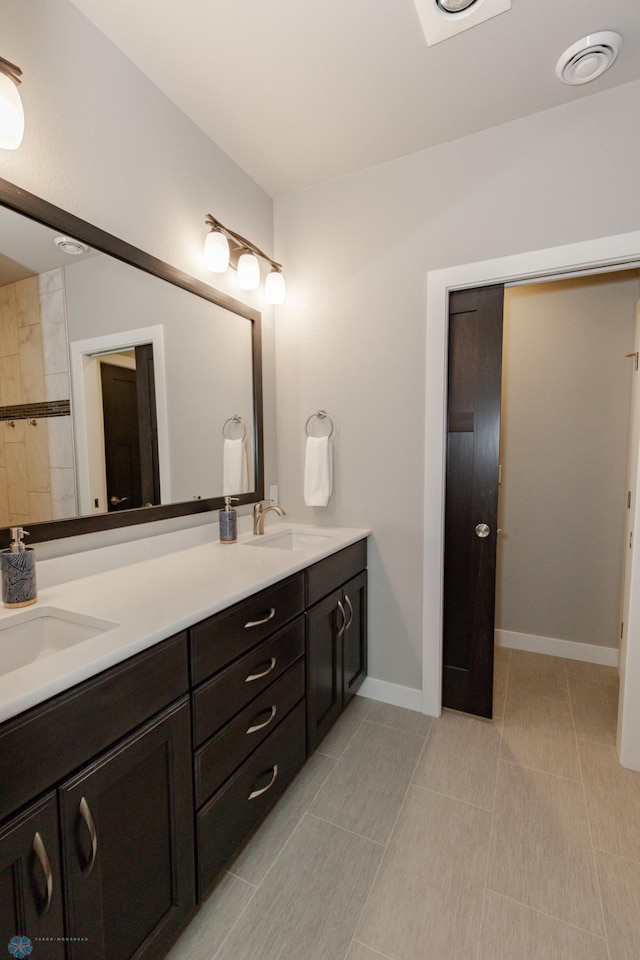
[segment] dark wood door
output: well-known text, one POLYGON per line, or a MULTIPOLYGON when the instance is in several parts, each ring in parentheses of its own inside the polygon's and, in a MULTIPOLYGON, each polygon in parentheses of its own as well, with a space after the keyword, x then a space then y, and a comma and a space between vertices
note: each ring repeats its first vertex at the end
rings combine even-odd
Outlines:
POLYGON ((326 734, 342 711, 342 636, 340 630, 344 622, 338 603, 343 597, 342 589, 338 589, 313 606, 307 613, 307 656, 306 660, 307 680, 307 750, 310 754, 326 734))
POLYGON ((140 445, 138 421, 137 382, 136 370, 101 362, 101 372, 105 445, 105 464, 108 508, 109 512, 140 507, 143 503, 140 462, 140 445))
POLYGON ((4 953, 13 937, 27 937, 33 949, 33 956, 46 960, 65 960, 63 910, 59 851, 57 798, 55 793, 50 793, 0 829, 0 945, 4 953))
POLYGON ((365 679, 367 671, 367 573, 365 569, 343 587, 343 607, 346 613, 347 619, 343 635, 343 708, 351 698, 365 679))
POLYGON ((158 446, 157 412, 155 398, 155 382, 153 352, 153 345, 149 343, 135 347, 138 423, 141 484, 141 497, 143 506, 161 503, 158 446))
POLYGON ((503 285, 451 293, 449 307, 448 411, 445 522, 443 657, 443 706, 485 717, 492 717, 495 586, 498 496, 502 341, 503 285))
POLYGON ((184 698, 76 775, 60 788, 60 802, 68 934, 72 938, 68 944, 69 960, 150 960, 164 956, 168 945, 195 906, 193 802, 189 702, 184 698))

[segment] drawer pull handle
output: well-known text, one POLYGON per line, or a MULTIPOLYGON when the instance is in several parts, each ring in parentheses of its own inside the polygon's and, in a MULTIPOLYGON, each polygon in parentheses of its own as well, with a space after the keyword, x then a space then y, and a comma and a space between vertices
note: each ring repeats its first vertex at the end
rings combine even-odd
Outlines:
POLYGON ((272 705, 270 709, 270 715, 267 720, 261 723, 257 724, 253 724, 247 729, 246 734, 248 735, 259 731, 263 729, 271 723, 275 717, 277 712, 277 708, 276 705, 272 705))
POLYGON ((278 775, 278 766, 279 765, 275 764, 272 769, 272 776, 270 782, 263 788, 256 790, 249 794, 248 800, 252 800, 260 796, 266 792, 272 787, 276 780, 278 775))
POLYGON ((342 624, 338 632, 338 637, 341 638, 345 631, 347 620, 344 607, 341 601, 337 601, 337 605, 342 616, 342 624))
POLYGON ((345 592, 345 600, 347 605, 349 609, 350 617, 345 629, 349 629, 353 621, 354 612, 352 604, 348 595, 345 592))
POLYGON ((262 678, 266 676, 273 671, 276 665, 276 658, 272 657, 269 662, 269 664, 266 669, 261 672, 250 675, 246 677, 245 682, 251 682, 262 678))
POLYGON ((92 849, 91 857, 85 870, 85 877, 90 874, 94 866, 97 853, 97 835, 94 822, 91 814, 90 809, 85 797, 82 797, 79 806, 79 813, 87 828, 90 837, 92 849))
POLYGON ((46 885, 46 901, 41 916, 47 915, 51 904, 53 893, 53 879, 51 867, 44 843, 39 832, 36 831, 33 842, 33 850, 39 862, 44 874, 46 885))
POLYGON ((259 620, 247 622, 244 626, 246 630, 247 629, 255 627, 260 626, 267 623, 274 618, 276 614, 276 610, 272 606, 268 615, 263 618, 259 620))

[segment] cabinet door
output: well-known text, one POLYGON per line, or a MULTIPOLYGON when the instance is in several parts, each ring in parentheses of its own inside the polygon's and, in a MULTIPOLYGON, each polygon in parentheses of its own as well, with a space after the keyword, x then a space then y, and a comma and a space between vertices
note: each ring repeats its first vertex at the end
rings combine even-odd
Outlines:
POLYGON ((188 701, 185 697, 72 778, 60 788, 60 802, 70 960, 149 960, 163 956, 168 944, 195 906, 192 769, 190 743, 190 714, 188 701))
POLYGON ((345 620, 338 603, 342 603, 342 590, 336 590, 314 606, 307 613, 307 753, 311 753, 333 724, 342 710, 342 630, 345 620))
POLYGON ((349 581, 343 588, 344 604, 348 619, 343 635, 343 707, 348 702, 365 679, 367 670, 367 574, 365 570, 349 581))
POLYGON ((57 799, 55 793, 50 793, 0 829, 0 946, 4 952, 13 937, 27 937, 33 949, 33 955, 44 960, 63 960, 65 953, 58 833, 57 799))

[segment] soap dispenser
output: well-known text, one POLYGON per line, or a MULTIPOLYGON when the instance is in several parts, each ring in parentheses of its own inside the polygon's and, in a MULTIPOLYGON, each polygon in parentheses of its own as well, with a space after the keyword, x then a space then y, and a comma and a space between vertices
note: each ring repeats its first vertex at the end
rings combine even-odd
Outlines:
POLYGON ((225 508, 219 512, 219 535, 221 543, 233 543, 237 542, 237 511, 231 505, 232 501, 239 501, 238 497, 225 496, 225 508))
POLYGON ((0 552, 0 560, 2 587, 2 597, 5 608, 24 607, 35 603, 37 598, 36 572, 35 551, 31 548, 26 548, 23 537, 30 534, 21 527, 10 527, 11 540, 10 547, 0 552))

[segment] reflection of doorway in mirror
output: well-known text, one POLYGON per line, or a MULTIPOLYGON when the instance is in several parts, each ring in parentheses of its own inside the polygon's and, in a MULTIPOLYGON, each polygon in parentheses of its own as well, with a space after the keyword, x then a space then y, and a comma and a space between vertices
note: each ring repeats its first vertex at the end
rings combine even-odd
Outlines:
POLYGON ((106 508, 110 512, 161 504, 157 438, 157 424, 154 382, 153 344, 143 344, 124 354, 108 355, 99 357, 101 380, 105 463, 104 478, 106 485, 106 508))
POLYGON ((77 446, 77 464, 80 510, 84 514, 130 509, 169 501, 170 494, 163 337, 162 326, 152 326, 82 341, 73 341, 70 345, 74 404, 73 409, 77 446), (132 441, 119 436, 109 438, 109 427, 105 430, 102 367, 108 365, 133 372, 128 387, 123 372, 112 402, 116 408, 112 418, 107 411, 107 419, 123 419, 122 401, 128 391, 133 419, 137 421, 138 451, 133 452, 132 441), (107 480, 107 460, 116 464, 116 478, 107 480))

